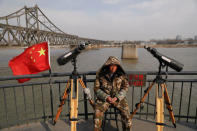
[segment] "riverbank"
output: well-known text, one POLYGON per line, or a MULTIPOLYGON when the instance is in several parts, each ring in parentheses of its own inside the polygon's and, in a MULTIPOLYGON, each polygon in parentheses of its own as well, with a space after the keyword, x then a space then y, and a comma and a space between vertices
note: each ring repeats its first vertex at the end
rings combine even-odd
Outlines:
MULTIPOLYGON (((186 44, 188 45, 184 44, 173 44, 157 45, 149 45, 151 44, 147 45, 148 46, 156 48, 194 48, 192 47, 197 48, 197 44, 186 44)), ((123 46, 121 45, 98 45, 100 46, 95 45, 97 46, 88 46, 88 49, 92 49, 107 48, 115 48, 123 46)), ((23 47, 24 46, 0 46, 0 49, 18 49, 23 48, 21 49, 26 48, 27 48, 27 46, 23 47)), ((55 46, 53 45, 49 47, 54 48, 67 48, 70 46, 62 45, 57 45, 55 46)), ((137 45, 138 48, 144 48, 145 45, 137 45)))
MULTIPOLYGON (((173 44, 175 45, 171 44, 167 44, 163 45, 146 45, 149 46, 156 48, 188 48, 197 47, 197 44, 186 44, 188 45, 184 44, 173 44)), ((141 45, 138 47, 142 48, 145 46, 143 45, 144 46, 141 45)))

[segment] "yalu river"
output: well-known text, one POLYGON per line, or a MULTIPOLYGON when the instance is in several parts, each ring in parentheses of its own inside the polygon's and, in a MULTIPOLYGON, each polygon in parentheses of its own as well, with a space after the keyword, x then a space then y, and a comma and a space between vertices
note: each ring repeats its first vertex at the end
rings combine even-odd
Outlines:
MULTIPOLYGON (((146 50, 142 48, 138 48, 138 59, 135 60, 121 59, 121 48, 102 48, 100 49, 88 50, 81 53, 77 58, 77 67, 79 72, 94 71, 98 70, 103 64, 109 56, 116 56, 121 62, 123 68, 127 71, 158 71, 159 62, 146 50)), ((25 118, 32 118, 32 115, 36 115, 33 117, 38 117, 43 114, 42 109, 43 105, 41 102, 40 89, 34 88, 33 91, 36 99, 32 100, 32 89, 29 89, 29 87, 21 87, 16 89, 15 88, 16 93, 17 103, 18 107, 17 112, 20 112, 19 116, 16 116, 16 112, 12 112, 14 111, 13 89, 5 89, 4 91, 0 89, 0 128, 4 127, 6 123, 5 107, 3 93, 4 92, 6 93, 7 106, 8 118, 11 119, 11 123, 18 120, 25 120, 25 118), (24 101, 22 95, 23 88, 25 90, 26 96, 26 102, 27 104, 24 110, 24 101), (37 102, 33 108, 32 101, 37 102), (36 111, 36 114, 32 113, 36 111)), ((159 52, 184 64, 183 71, 197 71, 197 48, 156 48, 159 52)), ((12 76, 12 72, 9 66, 8 67, 9 60, 23 52, 25 50, 22 48, 0 48, 0 77, 5 76, 12 76)), ((50 62, 53 73, 58 72, 72 72, 73 68, 71 62, 68 63, 62 66, 59 66, 56 61, 58 57, 64 53, 69 51, 69 49, 61 48, 51 48, 50 56, 50 62)), ((190 111, 192 116, 194 116, 197 104, 196 97, 194 97, 197 92, 197 84, 193 83, 192 95, 190 111)), ((175 88, 175 95, 174 104, 175 108, 174 110, 175 114, 178 114, 179 103, 175 102, 180 100, 180 88, 175 88)), ((45 111, 50 114, 50 106, 46 102, 50 100, 49 95, 48 88, 46 89, 43 88, 44 92, 45 107, 45 111)), ((55 114, 59 103, 59 99, 58 95, 54 94, 54 114, 55 114)), ((10 81, 0 81, 0 86, 10 84, 18 84, 16 80, 10 81)), ((135 103, 140 101, 140 93, 136 93, 134 99, 135 99, 135 103)), ((184 78, 188 77, 191 79, 197 79, 197 76, 184 76, 184 78)), ((185 88, 183 93, 188 95, 189 88, 185 88)), ((154 104, 154 95, 150 95, 150 99, 154 104)), ((187 108, 182 107, 182 113, 187 112, 187 108)), ((184 102, 188 105, 188 98, 183 100, 183 106, 184 102)), ((84 111, 83 107, 79 107, 79 113, 84 111)), ((92 92, 93 83, 88 85, 92 92)), ((169 92, 172 92, 172 88, 168 87, 169 92)), ((82 100, 84 98, 80 93, 80 99, 82 100)), ((68 107, 63 111, 68 113, 68 107)), ((33 82, 37 79, 33 79, 28 82, 33 82)), ((139 86, 135 91, 140 90, 139 86)), ((131 98, 131 93, 127 95, 131 98)), ((131 104, 131 99, 127 101, 131 104)), ((149 111, 154 110, 150 107, 149 111)), ((60 90, 63 91, 65 86, 60 90)), ((177 86, 181 86, 181 84, 177 84, 177 86)), ((172 79, 176 78, 174 75, 172 79)), ((143 90, 147 88, 144 86, 143 90)), ((68 79, 66 78, 60 78, 63 79, 68 79)), ((54 92, 56 90, 54 87, 54 92)), ((129 89, 132 90, 132 88, 129 89)))
MULTIPOLYGON (((78 56, 77 61, 78 70, 83 72, 86 71, 95 71, 99 69, 109 56, 116 56, 121 61, 122 65, 125 70, 136 71, 157 71, 158 67, 158 61, 148 52, 145 49, 141 48, 138 49, 138 59, 136 60, 129 60, 125 59, 121 60, 121 48, 100 48, 102 49, 94 50, 89 50, 82 53, 78 56)), ((197 48, 158 48, 157 50, 161 53, 178 61, 184 64, 183 72, 184 71, 196 71, 197 69, 197 48)), ((22 48, 0 48, 0 76, 9 76, 13 75, 8 65, 9 60, 23 52, 25 50, 22 48)), ((72 66, 70 62, 67 64, 63 66, 58 66, 56 59, 65 52, 67 52, 70 50, 63 48, 52 48, 50 53, 51 57, 50 64, 51 62, 52 71, 55 72, 71 72, 71 70, 72 66)))

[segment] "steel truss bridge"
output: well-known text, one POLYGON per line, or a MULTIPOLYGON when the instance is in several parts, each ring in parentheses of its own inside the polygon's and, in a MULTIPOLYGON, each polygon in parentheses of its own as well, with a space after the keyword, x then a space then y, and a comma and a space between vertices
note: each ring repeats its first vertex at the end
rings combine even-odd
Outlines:
POLYGON ((59 28, 53 23, 49 19, 41 10, 36 4, 34 7, 30 7, 30 8, 26 7, 26 6, 19 10, 6 16, 2 17, 0 17, 0 46, 29 46, 39 42, 46 41, 50 42, 51 45, 73 45, 77 44, 81 41, 87 42, 88 41, 93 44, 101 44, 105 43, 105 41, 86 38, 79 37, 75 35, 68 34, 63 31, 59 28))

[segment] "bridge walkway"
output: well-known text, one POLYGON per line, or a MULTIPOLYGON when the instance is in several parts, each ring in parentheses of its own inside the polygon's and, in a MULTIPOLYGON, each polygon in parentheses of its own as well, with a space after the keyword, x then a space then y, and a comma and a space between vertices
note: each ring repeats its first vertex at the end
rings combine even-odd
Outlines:
MULTIPOLYGON (((57 125, 53 126, 51 121, 43 122, 39 122, 26 124, 12 127, 8 128, 2 129, 2 131, 70 131, 70 127, 69 122, 68 120, 60 120, 55 124, 57 125)), ((135 131, 151 131, 156 130, 156 126, 154 120, 143 120, 138 118, 134 118, 133 121, 133 125, 132 130, 135 131)), ((171 123, 172 122, 169 121, 165 122, 166 126, 164 127, 164 131, 196 131, 197 129, 197 125, 189 123, 180 123, 182 122, 177 123, 177 128, 174 128, 171 123)), ((80 119, 77 125, 77 130, 80 131, 93 131, 93 120, 91 119, 87 121, 80 119)), ((112 131, 116 131, 116 128, 115 123, 112 119, 109 123, 107 121, 106 123, 105 130, 108 131, 108 130, 112 131)), ((121 127, 121 125, 118 126, 121 127)), ((120 122, 119 123, 120 125, 120 122)))

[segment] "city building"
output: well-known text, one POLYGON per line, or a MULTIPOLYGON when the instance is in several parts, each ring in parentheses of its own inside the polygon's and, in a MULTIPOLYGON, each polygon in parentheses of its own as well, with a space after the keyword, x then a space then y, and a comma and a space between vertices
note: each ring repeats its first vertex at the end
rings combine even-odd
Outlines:
POLYGON ((181 35, 177 35, 176 38, 176 40, 182 40, 182 36, 181 35))
POLYGON ((197 40, 197 34, 195 37, 194 35, 194 40, 197 40))

